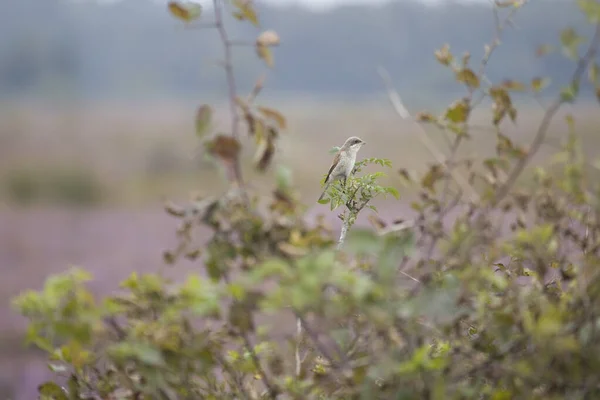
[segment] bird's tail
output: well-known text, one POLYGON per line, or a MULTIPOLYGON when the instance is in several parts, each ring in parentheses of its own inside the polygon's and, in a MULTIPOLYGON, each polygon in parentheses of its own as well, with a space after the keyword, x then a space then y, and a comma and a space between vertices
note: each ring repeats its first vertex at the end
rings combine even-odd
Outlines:
POLYGON ((323 191, 318 200, 319 201, 321 201, 325 195, 330 184, 330 182, 328 182, 325 187, 323 191))

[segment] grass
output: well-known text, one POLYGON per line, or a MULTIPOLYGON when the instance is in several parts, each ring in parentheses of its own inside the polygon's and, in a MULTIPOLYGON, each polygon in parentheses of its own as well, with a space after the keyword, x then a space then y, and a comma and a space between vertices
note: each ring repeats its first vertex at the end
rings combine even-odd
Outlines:
MULTIPOLYGON (((165 103, 138 105, 105 104, 79 108, 64 107, 53 109, 28 106, 4 107, 5 113, 0 116, 0 200, 13 204, 44 203, 95 205, 101 203, 116 206, 141 206, 155 203, 165 196, 185 197, 192 186, 211 192, 223 187, 218 169, 200 156, 197 151, 199 143, 193 132, 194 104, 165 103)), ((296 184, 306 202, 319 194, 319 181, 331 162, 328 150, 335 145, 340 145, 349 135, 358 135, 369 143, 360 152, 363 157, 390 157, 395 167, 423 171, 433 159, 419 139, 420 132, 413 122, 400 120, 386 103, 353 104, 349 106, 283 103, 277 107, 288 117, 289 130, 283 131, 275 163, 291 167, 296 184)), ((495 136, 488 123, 490 113, 484 110, 475 112, 474 120, 477 127, 472 133, 473 139, 462 146, 461 155, 479 157, 494 154, 495 136)), ((517 142, 528 143, 542 114, 540 108, 521 109, 518 125, 505 124, 502 130, 517 142)), ((587 105, 575 109, 586 150, 592 155, 600 144, 596 131, 600 117, 587 105)), ((245 138, 246 147, 243 157, 247 180, 254 186, 266 189, 274 171, 269 171, 265 175, 254 172, 251 167, 253 142, 245 138)), ((566 126, 558 117, 547 145, 542 150, 540 159, 557 145, 566 133, 566 126)), ((216 129, 226 131, 228 124, 226 108, 218 108, 216 129)), ((428 133, 447 154, 447 140, 432 128, 428 133)), ((392 171, 387 184, 400 185, 400 181, 392 171)))

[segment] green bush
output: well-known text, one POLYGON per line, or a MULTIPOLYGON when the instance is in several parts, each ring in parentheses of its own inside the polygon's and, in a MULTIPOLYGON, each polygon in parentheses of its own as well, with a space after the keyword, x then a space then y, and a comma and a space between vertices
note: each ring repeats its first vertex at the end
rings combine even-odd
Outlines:
MULTIPOLYGON (((385 221, 371 214, 373 229, 353 228, 357 214, 368 211, 375 196, 399 193, 378 183, 381 173, 359 175, 367 163, 389 168, 389 160, 363 159, 345 186, 334 184, 327 199, 332 210, 341 208, 342 234, 337 241, 323 218, 309 224, 287 175, 281 172, 271 194, 259 196, 246 188, 240 168, 237 117, 232 118, 231 134, 217 133, 205 140, 211 129, 211 107, 204 105, 197 112, 197 133, 205 142, 205 149, 226 172, 232 187, 223 195, 198 199, 186 205, 167 204, 166 211, 181 220, 178 245, 163 256, 170 265, 182 258, 198 260, 208 275, 192 274, 182 283, 171 282, 158 274, 133 274, 121 284, 121 291, 97 301, 85 287, 90 275, 81 269, 50 277, 43 290, 23 293, 13 303, 30 321, 27 340, 48 352, 52 369, 65 377, 64 388, 51 381, 39 386, 43 398, 198 399, 600 399, 600 277, 598 266, 600 246, 600 185, 585 174, 588 165, 578 144, 575 121, 568 115, 563 147, 556 155, 552 170, 529 166, 560 106, 575 100, 580 86, 587 81, 599 89, 595 56, 600 40, 600 2, 585 0, 577 2, 595 28, 594 36, 586 43, 570 28, 560 34, 564 54, 576 60, 570 82, 549 106, 529 147, 522 146, 503 133, 503 125, 519 119, 511 98, 514 91, 540 92, 544 81, 535 77, 529 85, 509 80, 496 84, 485 79, 485 67, 499 40, 489 45, 477 71, 472 69, 468 55, 457 61, 447 45, 434 53, 442 65, 452 69, 458 81, 466 86, 467 96, 450 105, 440 117, 424 112, 416 116, 419 123, 435 125, 451 137, 451 152, 447 157, 424 134, 423 141, 438 160, 423 176, 401 169, 405 182, 418 188, 421 196, 412 203, 416 219, 385 221), (496 127, 496 155, 476 160, 458 160, 455 149, 470 138, 469 114, 486 97, 493 101, 492 126, 496 127), (199 244, 193 235, 200 226, 213 232, 207 243, 199 244), (524 172, 535 177, 527 187, 514 185, 524 172), (272 315, 277 326, 259 324, 257 316, 272 315), (294 326, 281 326, 286 314, 297 320, 294 326), (294 335, 284 339, 275 328, 294 335)), ((270 166, 279 131, 285 128, 285 120, 278 111, 252 104, 262 85, 261 81, 247 100, 231 97, 232 111, 239 112, 257 143, 255 167, 262 171, 270 166)), ((498 37, 522 3, 497 2, 498 37)), ((271 47, 278 42, 274 31, 260 34, 256 51, 270 65, 272 61, 271 47)), ((170 2, 171 12, 187 21, 198 17, 200 8, 170 2)), ((249 3, 234 2, 236 17, 258 23, 249 3)), ((227 50, 231 45, 222 24, 218 0, 215 16, 227 50)), ((388 89, 394 108, 402 117, 405 113, 393 88, 388 89)))
POLYGON ((86 206, 98 204, 102 199, 103 186, 93 174, 84 170, 53 168, 36 170, 37 169, 20 169, 8 172, 4 178, 4 195, 8 201, 20 205, 29 205, 41 202, 64 205, 86 206))

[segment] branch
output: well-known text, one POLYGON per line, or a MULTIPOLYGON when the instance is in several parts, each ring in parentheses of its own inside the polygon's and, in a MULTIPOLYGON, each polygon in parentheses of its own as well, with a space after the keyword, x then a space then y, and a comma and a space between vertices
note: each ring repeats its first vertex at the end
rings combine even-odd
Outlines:
MULTIPOLYGON (((225 69, 228 88, 228 95, 231 117, 231 134, 234 138, 239 140, 239 115, 237 111, 235 99, 236 97, 236 84, 232 61, 232 43, 227 34, 223 21, 223 17, 221 7, 220 0, 213 0, 215 19, 215 25, 219 33, 224 49, 224 60, 223 64, 225 69)), ((238 157, 233 164, 233 173, 235 180, 241 189, 244 199, 248 201, 244 187, 240 165, 238 157)))
MULTIPOLYGON (((334 356, 323 345, 318 339, 317 335, 309 327, 304 319, 301 314, 297 311, 295 311, 296 316, 298 321, 304 326, 304 329, 319 352, 327 359, 330 364, 332 368, 338 370, 340 366, 338 364, 335 360, 334 356)), ((344 363, 345 361, 345 355, 338 346, 336 342, 336 352, 337 352, 341 362, 344 363)))
MULTIPOLYGON (((447 165, 443 154, 430 139, 423 127, 419 124, 417 124, 421 132, 421 140, 439 164, 445 168, 465 193, 466 193, 470 196, 470 200, 475 203, 479 201, 479 195, 471 185, 459 174, 447 165)), ((383 67, 379 67, 378 71, 387 89, 388 97, 396 113, 404 120, 412 117, 403 105, 400 97, 397 91, 393 88, 389 74, 383 67)))
MULTIPOLYGON (((485 76, 485 69, 495 50, 499 47, 502 34, 507 25, 510 24, 513 17, 518 7, 513 7, 506 18, 501 22, 497 7, 492 2, 495 29, 491 44, 487 45, 486 44, 485 53, 481 60, 477 74, 479 81, 484 80, 485 76)), ((471 104, 469 108, 473 109, 485 99, 487 93, 483 92, 480 97, 473 102, 473 96, 476 90, 470 86, 468 90, 467 101, 471 104)), ((464 137, 463 135, 459 135, 455 139, 450 149, 450 155, 447 162, 452 164, 464 137)), ((444 203, 449 189, 449 180, 446 180, 442 193, 442 197, 441 202, 444 203)), ((523 5, 528 1, 524 0, 523 5)), ((431 250, 427 252, 430 254, 431 250)))
MULTIPOLYGON (((547 135, 548 129, 552 120, 565 101, 560 93, 552 104, 548 108, 541 121, 527 154, 517 162, 513 170, 509 175, 503 186, 499 188, 493 201, 492 206, 497 204, 508 194, 526 166, 537 152, 543 143, 547 135)), ((600 43, 600 22, 596 26, 595 31, 589 46, 584 56, 579 61, 571 79, 571 85, 579 85, 585 70, 596 54, 600 43)))
POLYGON ((254 365, 261 377, 262 382, 264 383, 267 389, 270 398, 275 399, 277 398, 277 394, 278 392, 275 387, 267 376, 253 348, 248 334, 244 332, 241 335, 248 350, 251 356, 254 365))
POLYGON ((302 362, 300 344, 301 344, 302 332, 302 320, 299 318, 297 318, 296 325, 297 329, 296 334, 297 342, 296 340, 295 361, 296 367, 295 369, 296 377, 300 377, 301 371, 302 362))
POLYGON ((343 223, 339 238, 338 240, 337 249, 340 250, 344 243, 346 236, 351 224, 350 223, 350 219, 352 211, 349 211, 349 212, 343 220, 343 223))

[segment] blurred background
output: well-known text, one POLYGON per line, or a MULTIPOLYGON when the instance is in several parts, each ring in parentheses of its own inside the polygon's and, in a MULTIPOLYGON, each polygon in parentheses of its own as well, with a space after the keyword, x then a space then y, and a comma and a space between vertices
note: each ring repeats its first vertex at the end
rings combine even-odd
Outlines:
MULTIPOLYGON (((0 269, 0 399, 34 399, 37 384, 49 374, 38 354, 21 346, 24 321, 10 310, 9 299, 26 288, 39 289, 46 277, 74 265, 91 270, 95 277, 92 287, 99 292, 111 290, 131 271, 157 271, 162 265, 161 252, 175 243, 176 222, 164 214, 161 205, 165 198, 184 202, 192 191, 212 194, 224 189, 219 170, 200 155, 194 131, 194 109, 204 102, 217 106, 217 129, 227 131, 226 82, 219 61, 223 54, 216 30, 186 29, 168 13, 165 0, 76 1, 44 0, 5 0, 0 2, 0 269)), ((400 120, 389 104, 376 67, 385 66, 410 112, 427 109, 436 114, 466 92, 436 60, 432 53, 446 42, 458 58, 468 50, 475 67, 495 34, 495 20, 490 1, 367 1, 271 0, 255 4, 262 28, 277 30, 282 44, 274 50, 275 68, 269 71, 259 103, 280 110, 288 119, 289 128, 283 133, 273 169, 264 175, 248 170, 246 176, 251 185, 266 190, 279 167, 289 168, 300 195, 310 206, 309 213, 324 212, 336 223, 335 214, 315 203, 320 191, 319 181, 330 165, 329 149, 355 134, 368 141, 360 156, 390 157, 395 167, 423 171, 433 159, 418 139, 419 132, 412 122, 400 120)), ((534 50, 541 44, 559 45, 559 30, 571 25, 587 36, 591 31, 572 0, 533 0, 515 15, 514 24, 504 33, 486 74, 493 83, 510 77, 527 83, 537 75, 552 78, 545 97, 536 102, 524 95, 515 99, 522 106, 517 123, 502 128, 518 142, 527 142, 539 120, 546 97, 555 95, 574 70, 573 62, 558 54, 537 58, 534 50)), ((583 86, 583 98, 568 111, 575 113, 589 155, 597 153, 598 108, 591 89, 583 86)), ((234 61, 239 93, 246 94, 266 69, 251 47, 235 47, 234 61)), ((464 154, 481 156, 494 151, 495 137, 490 128, 489 103, 476 112, 472 142, 463 149, 464 154)), ((260 30, 230 18, 226 19, 231 38, 253 41, 260 30)), ((411 193, 405 191, 400 202, 383 202, 382 215, 402 216, 411 193)), ((566 128, 559 117, 541 157, 559 144, 566 128)), ((184 264, 169 272, 176 276, 195 267, 184 264)), ((399 186, 401 181, 392 169, 386 183, 399 186)), ((252 162, 252 141, 244 157, 244 166, 252 162)), ((204 20, 211 21, 210 1, 205 3, 204 20)), ((430 131, 434 140, 444 146, 442 133, 430 131)))

